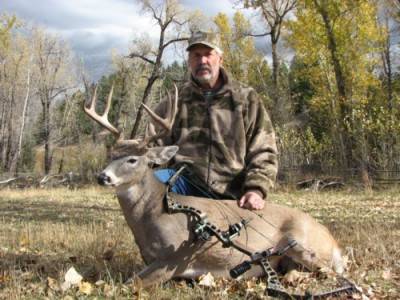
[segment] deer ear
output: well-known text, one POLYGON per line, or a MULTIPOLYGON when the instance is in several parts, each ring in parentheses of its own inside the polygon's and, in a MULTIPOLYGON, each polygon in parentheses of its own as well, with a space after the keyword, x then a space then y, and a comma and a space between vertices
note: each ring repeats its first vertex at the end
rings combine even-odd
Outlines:
POLYGON ((178 146, 168 146, 164 147, 157 147, 151 148, 147 151, 146 156, 150 161, 159 165, 161 165, 167 163, 177 152, 179 148, 178 146))

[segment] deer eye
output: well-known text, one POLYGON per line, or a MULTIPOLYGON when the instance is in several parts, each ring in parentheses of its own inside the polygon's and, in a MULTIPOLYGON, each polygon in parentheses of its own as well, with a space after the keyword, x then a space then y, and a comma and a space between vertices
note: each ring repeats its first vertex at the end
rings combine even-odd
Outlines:
POLYGON ((137 160, 133 158, 132 158, 127 161, 127 162, 131 164, 134 164, 137 160))

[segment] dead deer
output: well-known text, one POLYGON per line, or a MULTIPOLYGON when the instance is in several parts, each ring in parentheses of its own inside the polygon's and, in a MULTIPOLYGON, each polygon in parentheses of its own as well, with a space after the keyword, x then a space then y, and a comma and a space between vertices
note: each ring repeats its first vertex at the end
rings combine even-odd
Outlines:
MULTIPOLYGON (((167 163, 178 150, 177 146, 146 148, 149 142, 161 136, 147 136, 141 140, 123 140, 121 131, 116 129, 108 120, 107 116, 112 96, 111 89, 104 114, 100 116, 95 112, 96 92, 92 98, 89 109, 85 105, 85 110, 88 115, 110 131, 117 137, 117 143, 133 146, 139 155, 131 155, 112 161, 102 172, 98 178, 100 184, 114 187, 125 218, 133 234, 147 267, 137 274, 145 287, 174 278, 187 278, 194 279, 209 272, 216 277, 229 277, 229 270, 241 263, 248 257, 232 248, 224 248, 214 236, 208 241, 198 241, 193 231, 193 218, 184 213, 168 214, 163 201, 166 191, 166 186, 157 180, 150 166, 155 163, 159 165, 167 163)), ((234 200, 217 200, 173 194, 174 201, 193 207, 207 214, 209 222, 224 230, 231 224, 246 220, 251 220, 234 241, 251 252, 262 251, 269 248, 285 246, 290 240, 295 240, 298 244, 289 250, 283 256, 271 258, 270 263, 274 269, 282 263, 291 261, 301 265, 310 270, 329 267, 339 273, 343 272, 343 262, 338 244, 327 229, 310 216, 296 209, 268 202, 261 211, 252 211, 240 208, 234 200)), ((156 123, 163 128, 164 133, 169 133, 174 120, 177 108, 178 95, 176 90, 175 100, 169 102, 170 109, 166 119, 162 119, 148 108, 144 106, 156 123)), ((262 268, 254 265, 251 270, 243 275, 246 278, 263 276, 262 268)))

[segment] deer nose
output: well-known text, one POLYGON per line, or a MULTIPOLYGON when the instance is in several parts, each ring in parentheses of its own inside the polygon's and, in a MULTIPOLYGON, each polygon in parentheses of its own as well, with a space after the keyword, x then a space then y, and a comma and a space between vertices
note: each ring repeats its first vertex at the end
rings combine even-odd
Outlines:
POLYGON ((97 177, 98 182, 100 185, 104 185, 110 183, 110 177, 108 176, 103 172, 97 177))

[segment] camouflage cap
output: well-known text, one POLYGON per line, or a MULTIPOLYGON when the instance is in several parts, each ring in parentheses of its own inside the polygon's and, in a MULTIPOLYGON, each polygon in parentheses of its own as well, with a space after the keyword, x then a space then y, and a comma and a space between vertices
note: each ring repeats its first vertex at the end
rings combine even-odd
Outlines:
POLYGON ((217 50, 218 52, 222 54, 222 50, 218 47, 219 41, 218 34, 211 32, 196 31, 195 33, 194 31, 188 41, 188 46, 185 51, 190 51, 191 48, 196 45, 201 44, 213 49, 217 50))

